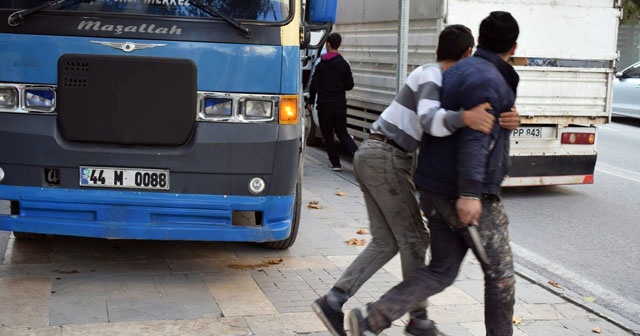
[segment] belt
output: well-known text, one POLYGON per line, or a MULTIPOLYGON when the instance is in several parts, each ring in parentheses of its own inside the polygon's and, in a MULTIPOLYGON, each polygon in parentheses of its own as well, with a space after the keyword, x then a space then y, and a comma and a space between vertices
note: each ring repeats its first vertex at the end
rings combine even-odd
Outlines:
POLYGON ((403 148, 393 140, 389 138, 388 138, 382 134, 378 133, 371 133, 369 137, 369 139, 385 143, 387 143, 400 150, 406 153, 406 150, 403 148))

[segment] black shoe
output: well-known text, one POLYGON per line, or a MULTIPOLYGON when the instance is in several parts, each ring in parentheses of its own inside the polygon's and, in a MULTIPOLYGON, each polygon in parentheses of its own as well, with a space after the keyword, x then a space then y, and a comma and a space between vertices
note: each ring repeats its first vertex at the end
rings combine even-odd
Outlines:
POLYGON ((411 318, 405 329, 405 335, 412 336, 447 336, 440 332, 437 328, 432 320, 424 321, 424 320, 418 323, 411 318))
POLYGON ((334 336, 346 336, 346 333, 344 329, 344 313, 341 311, 337 311, 331 308, 328 303, 326 295, 322 297, 317 299, 313 302, 311 306, 314 311, 327 328, 330 333, 334 336))
POLYGON ((330 169, 333 171, 342 171, 341 166, 338 166, 330 165, 330 169))
POLYGON ((355 308, 350 311, 348 315, 350 330, 351 334, 355 336, 372 336, 377 335, 371 329, 363 311, 363 310, 367 308, 355 308))

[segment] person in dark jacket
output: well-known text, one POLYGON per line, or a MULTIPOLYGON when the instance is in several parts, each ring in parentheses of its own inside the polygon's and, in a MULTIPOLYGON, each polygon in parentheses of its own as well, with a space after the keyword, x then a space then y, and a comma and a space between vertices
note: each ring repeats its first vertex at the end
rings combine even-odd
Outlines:
POLYGON ((328 37, 326 43, 326 53, 321 56, 321 61, 315 66, 310 87, 308 109, 313 108, 314 101, 317 106, 319 123, 332 169, 336 171, 341 171, 340 157, 334 138, 334 133, 352 157, 358 147, 347 132, 346 121, 346 92, 355 87, 349 63, 339 54, 338 49, 341 44, 341 35, 337 33, 331 33, 328 37))
MULTIPOLYGON (((500 199, 500 186, 507 172, 508 164, 510 130, 494 125, 491 133, 487 134, 464 127, 450 137, 434 137, 424 133, 421 143, 417 169, 414 180, 420 191, 421 208, 427 218, 431 237, 432 258, 429 265, 420 269, 409 278, 385 293, 379 301, 369 304, 366 309, 357 308, 348 313, 352 335, 377 334, 407 312, 419 307, 424 300, 451 285, 457 276, 463 259, 470 247, 478 258, 485 276, 485 327, 487 336, 507 336, 513 333, 512 317, 515 300, 515 277, 507 227, 508 219, 500 199), (467 228, 471 225, 477 226, 485 259, 471 239, 467 228)), ((508 61, 515 51, 520 28, 509 12, 492 12, 480 25, 477 52, 472 56, 460 61, 444 73, 441 97, 442 108, 449 110, 467 109, 485 101, 490 103, 495 119, 499 118, 499 111, 508 111, 514 105, 519 77, 508 61)))

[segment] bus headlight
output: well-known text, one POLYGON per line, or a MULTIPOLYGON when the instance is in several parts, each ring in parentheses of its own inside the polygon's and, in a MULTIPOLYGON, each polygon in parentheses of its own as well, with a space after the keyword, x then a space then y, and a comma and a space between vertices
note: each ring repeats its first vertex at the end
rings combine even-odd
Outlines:
POLYGON ((24 89, 24 108, 29 111, 48 112, 52 112, 55 108, 55 92, 53 88, 47 87, 28 87, 24 89))
POLYGON ((253 194, 259 194, 265 190, 266 184, 264 180, 259 177, 255 177, 250 180, 249 185, 249 191, 253 194))
POLYGON ((205 115, 209 116, 220 117, 231 117, 232 113, 232 99, 207 97, 204 101, 204 111, 205 115))
POLYGON ((13 87, 0 87, 0 108, 13 109, 17 107, 18 101, 18 91, 13 87))
POLYGON ((256 119, 269 119, 272 117, 273 105, 272 101, 262 100, 255 100, 247 99, 244 103, 244 115, 245 119, 249 120, 256 119))
POLYGON ((286 96, 255 94, 229 93, 219 92, 198 92, 198 102, 197 121, 216 122, 249 123, 259 123, 272 122, 280 112, 283 107, 283 100, 285 105, 287 118, 296 120, 288 123, 293 123, 297 122, 297 109, 293 108, 294 103, 297 102, 297 96, 286 96))

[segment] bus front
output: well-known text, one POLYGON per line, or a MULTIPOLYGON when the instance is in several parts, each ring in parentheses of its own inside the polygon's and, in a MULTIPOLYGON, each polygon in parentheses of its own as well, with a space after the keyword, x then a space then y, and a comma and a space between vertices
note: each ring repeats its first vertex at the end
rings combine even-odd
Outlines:
POLYGON ((0 2, 0 200, 0 230, 12 231, 18 239, 50 234, 122 239, 195 240, 263 242, 271 248, 288 248, 295 240, 299 219, 303 143, 300 110, 300 47, 301 7, 293 0, 60 0, 54 1, 16 0, 0 2))

